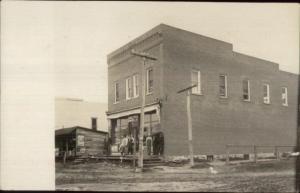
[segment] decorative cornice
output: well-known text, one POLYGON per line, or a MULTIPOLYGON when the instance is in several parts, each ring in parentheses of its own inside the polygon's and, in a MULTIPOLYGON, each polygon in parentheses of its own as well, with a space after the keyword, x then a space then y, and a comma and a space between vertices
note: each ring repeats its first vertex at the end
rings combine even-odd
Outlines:
POLYGON ((118 59, 126 57, 126 55, 128 55, 132 49, 141 50, 143 46, 145 50, 146 47, 148 43, 149 45, 149 42, 161 41, 162 39, 162 34, 160 31, 156 31, 156 32, 148 34, 143 35, 139 37, 131 42, 120 48, 108 55, 108 56, 107 60, 109 67, 113 59, 117 61, 118 59))
MULTIPOLYGON (((135 57, 135 56, 131 54, 130 50, 127 50, 129 51, 125 53, 127 54, 122 55, 124 56, 117 59, 114 59, 114 62, 111 62, 108 67, 109 68, 110 68, 119 64, 128 60, 133 57, 135 57)), ((139 49, 139 51, 144 52, 148 52, 148 50, 150 50, 152 48, 161 44, 161 41, 157 41, 159 42, 155 42, 154 44, 150 44, 146 47, 142 49, 139 49)))

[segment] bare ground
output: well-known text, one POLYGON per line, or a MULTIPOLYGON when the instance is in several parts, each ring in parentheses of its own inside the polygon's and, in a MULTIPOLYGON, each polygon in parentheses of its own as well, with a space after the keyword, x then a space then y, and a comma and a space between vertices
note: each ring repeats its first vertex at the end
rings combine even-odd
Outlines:
POLYGON ((272 161, 265 161, 254 164, 250 162, 246 163, 237 162, 226 166, 223 162, 197 163, 196 167, 190 168, 187 164, 179 167, 160 166, 149 169, 142 173, 134 173, 132 168, 128 166, 122 166, 105 162, 74 165, 69 164, 64 167, 60 164, 56 164, 56 190, 78 190, 101 191, 203 191, 207 192, 211 191, 230 192, 295 192, 295 160, 289 159, 290 160, 272 161), (214 175, 209 169, 210 165, 218 172, 214 175))

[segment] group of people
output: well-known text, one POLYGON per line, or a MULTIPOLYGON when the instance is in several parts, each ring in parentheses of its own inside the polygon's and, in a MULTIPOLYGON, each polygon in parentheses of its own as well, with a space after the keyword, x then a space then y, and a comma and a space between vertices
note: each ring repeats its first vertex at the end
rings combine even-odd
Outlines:
MULTIPOLYGON (((134 145, 135 141, 133 136, 131 135, 124 135, 121 141, 121 143, 119 149, 121 153, 122 156, 126 154, 134 155, 133 154, 134 150, 134 145)), ((137 144, 136 145, 136 149, 138 146, 138 144, 137 144)), ((138 140, 137 142, 138 143, 138 140)))
MULTIPOLYGON (((147 138, 145 135, 143 142, 144 142, 143 145, 146 146, 147 154, 148 155, 163 155, 164 149, 164 137, 162 133, 161 132, 154 135, 152 135, 148 134, 147 138)), ((133 136, 131 135, 124 135, 121 141, 121 143, 119 147, 119 151, 120 151, 122 156, 127 154, 132 155, 133 155, 134 145, 135 141, 133 136)), ((136 140, 136 151, 138 151, 138 140, 136 140)))
MULTIPOLYGON (((148 136, 144 136, 143 145, 146 146, 147 155, 163 155, 164 151, 164 137, 162 131, 158 133, 152 135, 148 134, 148 136)), ((122 156, 127 155, 133 155, 134 153, 134 145, 136 148, 136 152, 140 151, 139 150, 139 140, 135 140, 133 136, 134 135, 125 134, 121 140, 121 142, 119 148, 119 152, 120 152, 122 156)), ((104 141, 104 154, 109 155, 111 154, 111 147, 112 143, 111 138, 107 136, 104 141)))

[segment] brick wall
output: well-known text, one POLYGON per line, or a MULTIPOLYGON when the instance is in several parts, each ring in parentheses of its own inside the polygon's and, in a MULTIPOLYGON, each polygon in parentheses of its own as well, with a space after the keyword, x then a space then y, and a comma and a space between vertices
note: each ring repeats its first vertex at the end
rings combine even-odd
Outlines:
MULTIPOLYGON (((184 155, 188 154, 187 128, 186 95, 182 93, 177 95, 177 91, 191 85, 191 69, 197 69, 201 71, 202 96, 192 94, 191 99, 193 126, 193 140, 195 154, 220 154, 225 153, 225 144, 288 145, 296 144, 298 80, 298 75, 280 71, 278 64, 234 52, 232 48, 232 44, 199 35, 165 25, 159 25, 140 37, 150 36, 147 41, 138 42, 142 38, 138 38, 109 55, 108 66, 108 91, 109 95, 108 110, 112 112, 140 106, 141 102, 141 92, 139 98, 125 101, 125 79, 130 75, 141 72, 141 59, 129 56, 128 47, 146 51, 160 59, 155 62, 148 62, 154 69, 154 89, 153 94, 146 97, 146 104, 153 102, 158 98, 162 99, 161 118, 161 126, 165 135, 165 155, 184 155), (228 99, 219 98, 219 73, 227 74, 228 92, 228 99), (242 81, 245 77, 250 80, 251 100, 247 103, 242 98, 242 81), (263 104, 263 83, 270 84, 271 105, 263 104), (121 102, 114 105, 114 88, 113 84, 116 80, 120 80, 121 102), (288 86, 289 107, 282 106, 281 97, 281 86, 288 86), (151 33, 155 33, 160 32, 159 38, 151 37, 151 33), (120 53, 123 48, 124 54, 118 58, 113 54, 120 53)), ((233 153, 246 153, 249 149, 238 149, 233 153)))
POLYGON ((191 84, 191 69, 193 68, 201 70, 201 77, 203 96, 193 95, 191 98, 193 125, 193 141, 195 154, 216 154, 225 153, 225 145, 230 144, 285 145, 295 144, 296 140, 297 116, 297 76, 293 74, 280 72, 277 64, 232 52, 228 46, 223 46, 217 41, 209 39, 210 43, 204 43, 202 39, 194 36, 194 34, 188 35, 189 32, 167 28, 164 30, 164 64, 163 68, 164 74, 163 84, 164 92, 168 100, 164 101, 162 110, 165 115, 163 120, 164 124, 166 140, 166 155, 187 154, 187 126, 186 103, 186 95, 175 93, 179 90, 191 84), (228 99, 223 99, 219 98, 219 73, 227 74, 228 90, 228 99), (242 80, 247 77, 250 81, 251 97, 250 103, 242 100, 242 80), (263 92, 262 83, 269 83, 270 87, 271 105, 263 104, 263 92), (286 107, 281 105, 281 86, 288 86, 289 107, 286 107), (228 49, 219 54, 213 50, 228 49), (201 49, 210 49, 205 52, 201 49), (205 46, 210 44, 210 47, 205 46))
MULTIPOLYGON (((113 66, 108 69, 108 92, 109 96, 108 103, 108 110, 111 112, 124 110, 136 107, 141 106, 142 93, 141 86, 142 85, 141 78, 142 63, 142 59, 137 57, 132 57, 118 65, 113 66), (139 77, 139 83, 140 87, 139 93, 139 97, 126 100, 126 78, 133 75, 138 73, 139 77), (114 105, 114 84, 117 80, 119 82, 120 90, 120 102, 114 105)), ((152 67, 153 69, 154 81, 153 90, 153 94, 146 95, 146 105, 155 102, 156 98, 159 98, 160 94, 160 68, 159 61, 153 61, 147 60, 146 62, 145 69, 152 67)), ((160 44, 146 51, 158 57, 160 49, 160 44)))

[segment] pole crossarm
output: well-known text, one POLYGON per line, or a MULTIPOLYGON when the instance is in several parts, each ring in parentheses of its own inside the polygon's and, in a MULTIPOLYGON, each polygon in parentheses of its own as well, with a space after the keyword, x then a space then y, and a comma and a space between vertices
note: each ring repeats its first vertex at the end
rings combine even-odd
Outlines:
POLYGON ((142 57, 146 59, 153 60, 157 60, 157 58, 153 56, 150 55, 150 54, 143 52, 138 52, 133 49, 131 51, 132 54, 137 56, 142 57))
POLYGON ((197 86, 197 84, 195 84, 193 85, 188 87, 180 90, 176 93, 179 93, 184 92, 193 88, 197 86))

